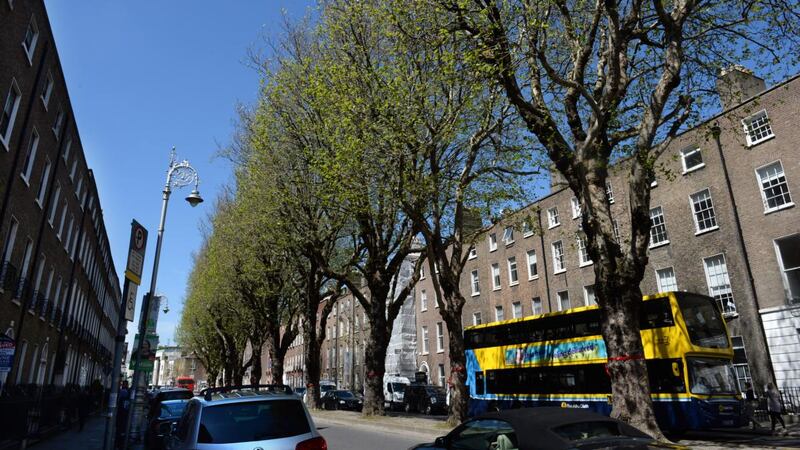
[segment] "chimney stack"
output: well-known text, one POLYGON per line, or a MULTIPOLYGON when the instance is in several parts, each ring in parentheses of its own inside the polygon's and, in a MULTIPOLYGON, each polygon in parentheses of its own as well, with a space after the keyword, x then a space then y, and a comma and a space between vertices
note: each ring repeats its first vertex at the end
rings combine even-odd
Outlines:
POLYGON ((740 65, 735 65, 721 71, 716 84, 723 110, 727 110, 760 93, 766 89, 766 85, 764 80, 754 75, 752 71, 740 65))

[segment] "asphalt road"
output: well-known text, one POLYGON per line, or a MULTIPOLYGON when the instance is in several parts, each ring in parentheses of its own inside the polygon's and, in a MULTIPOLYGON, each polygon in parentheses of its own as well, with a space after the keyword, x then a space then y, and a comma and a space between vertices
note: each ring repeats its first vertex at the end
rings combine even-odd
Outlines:
POLYGON ((368 428, 360 426, 347 426, 336 423, 328 422, 323 419, 315 419, 318 430, 326 440, 329 450, 405 450, 417 444, 432 441, 430 437, 423 434, 415 433, 403 430, 393 431, 380 428, 368 428))

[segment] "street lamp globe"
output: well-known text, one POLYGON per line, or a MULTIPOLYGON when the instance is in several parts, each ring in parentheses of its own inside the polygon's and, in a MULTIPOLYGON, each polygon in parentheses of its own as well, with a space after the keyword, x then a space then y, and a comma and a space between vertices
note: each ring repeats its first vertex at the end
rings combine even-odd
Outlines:
POLYGON ((197 207, 196 206, 204 201, 199 192, 196 188, 184 199, 193 207, 197 207))

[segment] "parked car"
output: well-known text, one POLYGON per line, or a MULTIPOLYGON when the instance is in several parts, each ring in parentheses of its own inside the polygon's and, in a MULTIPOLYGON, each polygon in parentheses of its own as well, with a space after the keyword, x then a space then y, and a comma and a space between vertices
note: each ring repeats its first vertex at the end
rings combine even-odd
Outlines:
POLYGON ((178 422, 189 400, 183 399, 181 400, 167 400, 160 402, 159 412, 157 415, 153 413, 149 422, 145 436, 145 448, 150 449, 164 449, 166 444, 165 440, 169 434, 169 430, 171 430, 172 426, 178 422))
POLYGON ((410 379, 398 375, 384 374, 383 380, 384 402, 384 407, 390 410, 394 410, 403 406, 403 398, 405 389, 410 383, 410 379))
POLYGON ((507 410, 485 414, 464 422, 445 436, 437 438, 435 442, 418 445, 409 450, 449 450, 453 449, 496 450, 571 449, 632 448, 642 449, 653 448, 685 448, 657 442, 648 435, 625 423, 588 410, 552 407, 535 407, 507 410))
POLYGON ((150 397, 148 419, 151 420, 160 414, 160 406, 162 402, 172 400, 187 400, 193 398, 193 393, 187 389, 181 388, 163 388, 154 391, 150 397))
POLYGON ((325 392, 321 398, 323 409, 330 410, 338 410, 342 409, 346 410, 361 411, 363 407, 363 400, 359 395, 347 390, 334 390, 332 391, 325 392))
POLYGON ((327 450, 326 441, 319 433, 303 402, 287 386, 273 385, 259 385, 206 389, 197 397, 190 399, 183 415, 170 434, 168 448, 178 450, 205 448, 289 450, 327 450))
POLYGON ((306 388, 304 387, 296 387, 298 388, 294 388, 295 395, 296 395, 302 398, 304 397, 306 390, 306 388))
POLYGON ((447 395, 445 390, 439 386, 422 384, 411 384, 405 387, 404 396, 404 408, 407 413, 416 412, 421 412, 429 415, 439 412, 447 413, 447 395))

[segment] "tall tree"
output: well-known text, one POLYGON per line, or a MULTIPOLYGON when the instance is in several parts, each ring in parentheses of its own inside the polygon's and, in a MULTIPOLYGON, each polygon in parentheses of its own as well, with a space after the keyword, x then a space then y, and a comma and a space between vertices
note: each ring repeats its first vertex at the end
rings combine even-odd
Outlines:
POLYGON ((732 63, 772 64, 774 68, 793 66, 797 60, 798 15, 796 2, 775 0, 706 1, 702 0, 649 1, 579 0, 505 1, 483 0, 440 0, 438 4, 451 13, 453 31, 475 46, 474 58, 485 65, 558 171, 579 200, 583 214, 582 223, 593 265, 612 386, 613 414, 655 436, 662 436, 654 417, 637 320, 642 294, 639 287, 648 260, 650 187, 655 178, 656 161, 673 137, 683 129, 716 82, 718 69, 732 63), (605 189, 610 166, 624 156, 628 178, 628 199, 631 225, 626 243, 617 241, 605 189))

